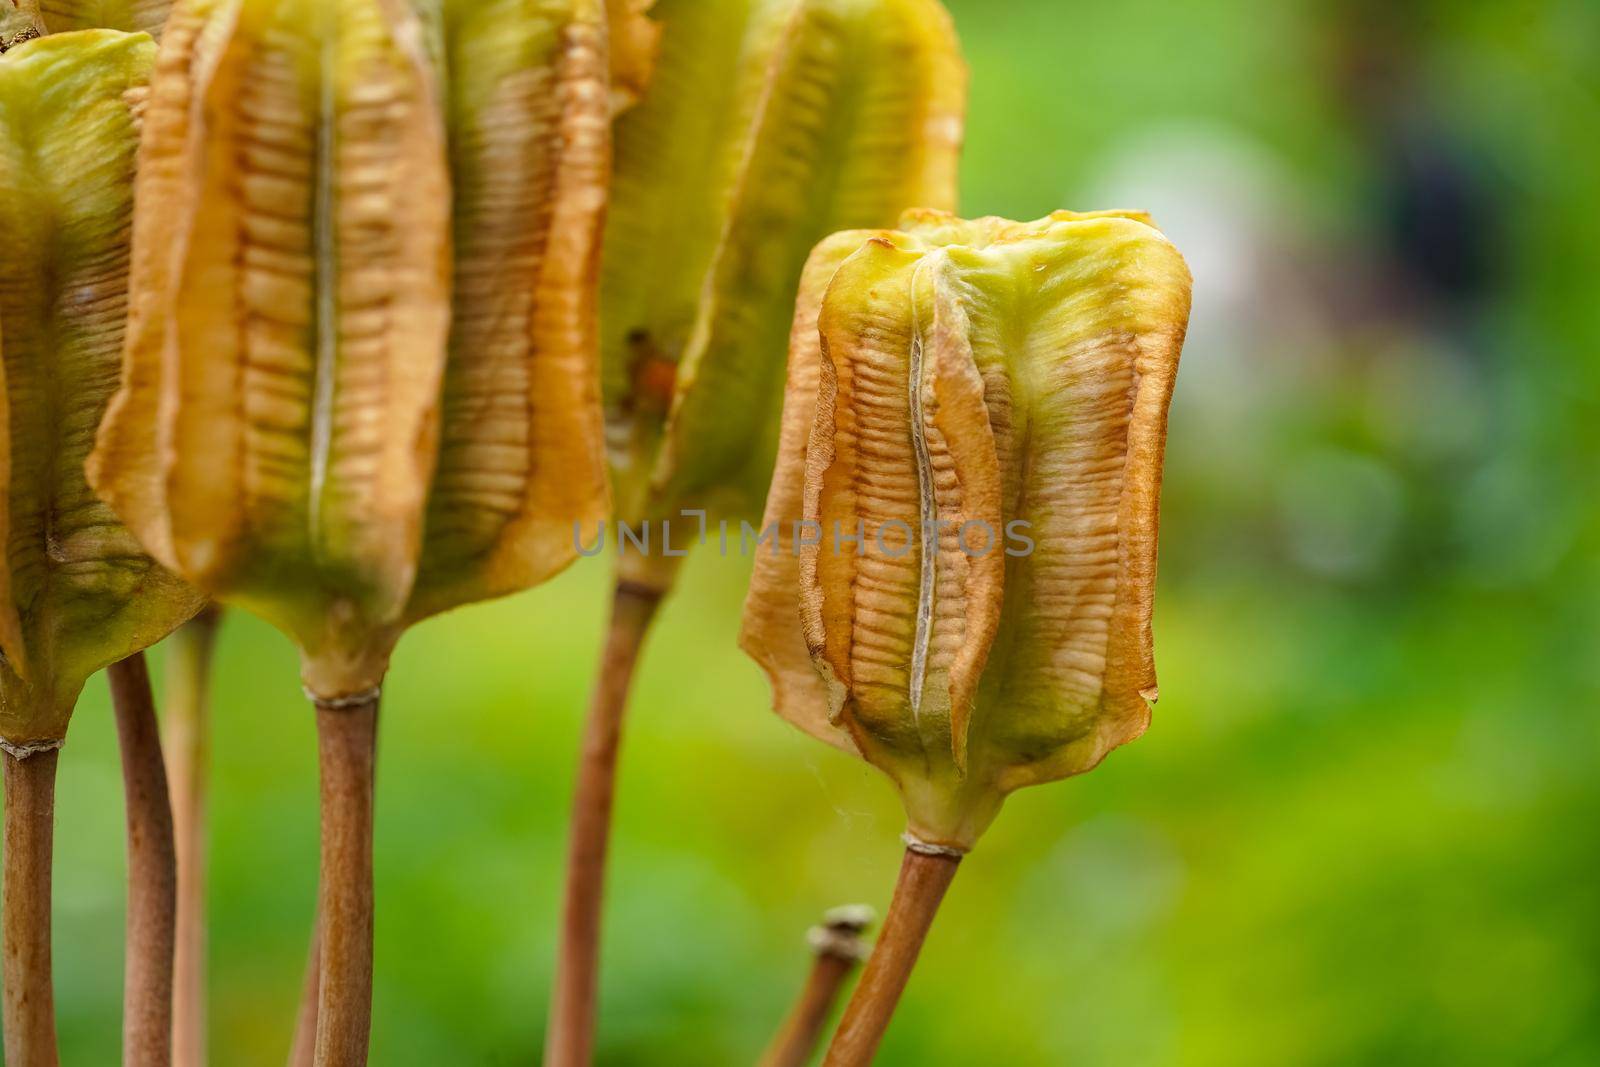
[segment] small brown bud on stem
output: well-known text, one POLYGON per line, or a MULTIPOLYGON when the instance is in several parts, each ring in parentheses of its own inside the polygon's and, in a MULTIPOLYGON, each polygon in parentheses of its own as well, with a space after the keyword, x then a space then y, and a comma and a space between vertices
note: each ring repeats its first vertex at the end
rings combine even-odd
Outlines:
POLYGON ((796 1002, 760 1061, 761 1067, 801 1067, 810 1062, 819 1038, 844 984, 869 951, 861 936, 874 918, 872 910, 864 906, 848 906, 831 910, 822 924, 811 928, 807 937, 814 954, 813 966, 796 1002))

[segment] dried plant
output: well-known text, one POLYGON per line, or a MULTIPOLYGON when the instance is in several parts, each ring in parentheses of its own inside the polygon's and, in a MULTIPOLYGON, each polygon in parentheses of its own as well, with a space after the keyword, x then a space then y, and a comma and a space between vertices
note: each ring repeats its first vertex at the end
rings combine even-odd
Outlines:
MULTIPOLYGON (((656 539, 649 553, 620 553, 610 632, 587 724, 576 787, 562 934, 546 1062, 557 1067, 586 1063, 591 1058, 602 887, 616 760, 631 671, 659 600, 672 585, 679 559, 666 553, 669 521, 679 550, 698 524, 679 515, 686 508, 739 519, 759 512, 774 453, 788 321, 804 258, 821 236, 843 227, 888 225, 913 204, 953 209, 967 74, 948 14, 936 0, 657 0, 650 12, 661 28, 650 89, 619 120, 602 289, 602 360, 617 521, 656 539)), ((624 0, 615 10, 635 14, 641 5, 624 0)))
POLYGON ((598 0, 446 0, 419 11, 385 0, 183 0, 166 26, 141 142, 124 382, 100 431, 89 477, 152 554, 216 599, 260 614, 291 636, 301 649, 304 682, 317 707, 324 795, 316 1063, 364 1063, 370 1023, 372 766, 379 688, 395 643, 407 626, 435 612, 536 585, 574 559, 573 525, 595 525, 607 510, 596 371, 594 308, 609 126, 604 19, 598 0))
POLYGON ((1145 730, 1156 691, 1151 635, 1160 482, 1167 410, 1188 317, 1190 278, 1179 252, 1140 214, 1059 214, 1027 225, 917 211, 894 232, 840 234, 820 244, 809 263, 794 324, 781 448, 765 516, 781 530, 775 550, 760 556, 746 607, 742 644, 771 676, 777 712, 809 733, 863 757, 889 775, 902 793, 908 817, 906 865, 878 947, 832 1046, 830 1064, 868 1063, 955 867, 1016 788, 1081 773, 1145 730))
POLYGON ((172 828, 155 722, 140 650, 159 640, 202 607, 201 596, 152 561, 84 481, 84 461, 117 379, 124 328, 136 115, 155 49, 147 36, 90 30, 30 40, 0 58, 0 442, 0 482, 6 489, 0 532, 7 549, 0 571, 0 724, 7 794, 5 852, 5 1039, 8 1064, 54 1064, 56 1056, 50 972, 50 862, 55 759, 83 684, 92 673, 110 666, 129 804, 129 919, 124 1037, 125 1063, 165 1063, 170 1030, 173 887, 172 828))

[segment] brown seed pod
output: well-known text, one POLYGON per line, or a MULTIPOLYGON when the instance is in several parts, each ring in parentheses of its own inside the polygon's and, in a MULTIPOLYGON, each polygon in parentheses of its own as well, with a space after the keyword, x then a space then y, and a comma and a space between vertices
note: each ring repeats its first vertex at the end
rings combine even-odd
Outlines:
POLYGON ((90 478, 153 553, 213 596, 263 614, 300 644, 308 688, 333 699, 377 686, 399 633, 423 615, 535 584, 573 559, 572 523, 598 520, 606 506, 592 319, 607 140, 604 15, 598 0, 450 0, 419 14, 397 0, 187 0, 175 5, 157 65, 141 151, 125 382, 100 433, 90 478))

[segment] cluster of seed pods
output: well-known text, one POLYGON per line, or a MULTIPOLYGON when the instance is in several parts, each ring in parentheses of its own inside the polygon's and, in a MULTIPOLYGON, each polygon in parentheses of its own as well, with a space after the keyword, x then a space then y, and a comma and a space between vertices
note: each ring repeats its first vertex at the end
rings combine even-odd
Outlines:
MULTIPOLYGON (((84 680, 154 644, 212 601, 260 614, 296 642, 322 740, 323 848, 311 1053, 320 1065, 365 1063, 370 1020, 372 767, 379 691, 399 637, 421 618, 541 584, 617 523, 647 527, 689 514, 762 519, 779 533, 757 557, 740 643, 768 673, 781 716, 884 770, 905 797, 911 853, 882 940, 828 1062, 869 1058, 950 872, 1016 788, 1085 771, 1145 728, 1156 690, 1150 632, 1164 425, 1188 313, 1188 269, 1150 220, 1135 212, 1059 213, 1029 224, 953 217, 967 78, 950 19, 936 0, 577 0, 0 0, 0 541, 0 746, 7 752, 6 1035, 8 1061, 51 1064, 48 916, 48 779, 84 680)), ((579 774, 572 855, 547 1063, 584 1064, 592 1057, 600 895, 618 735, 633 661, 678 563, 658 550, 618 555, 616 611, 579 774)), ((112 687, 136 694, 143 664, 112 687)))

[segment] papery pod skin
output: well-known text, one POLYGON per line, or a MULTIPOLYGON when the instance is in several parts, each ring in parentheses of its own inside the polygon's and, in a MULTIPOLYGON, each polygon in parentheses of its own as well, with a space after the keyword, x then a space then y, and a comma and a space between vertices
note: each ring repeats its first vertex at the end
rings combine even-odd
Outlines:
POLYGON ((305 657, 307 685, 329 697, 372 688, 380 679, 415 577, 427 488, 436 455, 438 394, 449 322, 449 185, 438 92, 414 14, 386 0, 186 0, 175 7, 158 60, 140 151, 126 377, 100 435, 90 479, 157 557, 217 599, 251 609, 294 636, 305 657))
POLYGON ((1026 224, 914 212, 898 232, 841 234, 818 246, 803 283, 795 323, 780 452, 764 523, 780 527, 780 543, 758 558, 740 643, 770 674, 777 711, 810 733, 857 752, 895 779, 906 801, 910 832, 931 844, 969 849, 1015 788, 1081 773, 1145 730, 1156 691, 1151 631, 1161 469, 1167 411, 1189 312, 1190 275, 1178 251, 1139 213, 1056 214, 1026 224), (941 522, 937 537, 906 539, 894 522, 922 530, 941 522), (833 537, 859 531, 868 533, 859 548, 833 537), (797 542, 792 533, 801 520, 817 523, 797 542))
POLYGON ((443 386, 440 454, 429 498, 422 563, 407 622, 463 603, 503 595, 540 583, 575 559, 574 523, 587 544, 609 509, 597 366, 596 304, 609 155, 605 12, 598 0, 447 0, 443 28, 454 201, 455 274, 450 355, 443 386))
POLYGON ((400 630, 426 613, 533 584, 572 560, 572 523, 600 518, 606 506, 592 319, 607 140, 604 12, 597 0, 513 0, 409 6, 399 0, 187 0, 177 6, 162 45, 142 147, 126 381, 101 434, 90 476, 153 551, 216 597, 261 613, 298 641, 308 688, 323 698, 351 695, 378 685, 400 630))
POLYGON ((7 489, 0 524, 6 554, 0 572, 0 735, 16 751, 60 741, 87 676, 158 641, 201 608, 201 597, 143 554, 137 541, 85 484, 84 461, 119 374, 126 304, 133 164, 137 135, 133 106, 148 77, 155 47, 146 35, 87 30, 32 40, 0 57, 0 397, 0 481, 7 489))
POLYGON ((618 120, 617 166, 603 286, 602 354, 620 520, 671 517, 681 508, 707 507, 743 518, 759 511, 774 450, 787 325, 806 253, 825 233, 842 228, 889 225, 909 205, 953 208, 964 111, 966 72, 948 15, 935 0, 661 1, 654 12, 666 29, 654 81, 642 104, 618 120))
POLYGON ((37 5, 46 31, 52 33, 99 28, 148 33, 153 36, 159 36, 172 5, 172 0, 37 0, 37 5))

